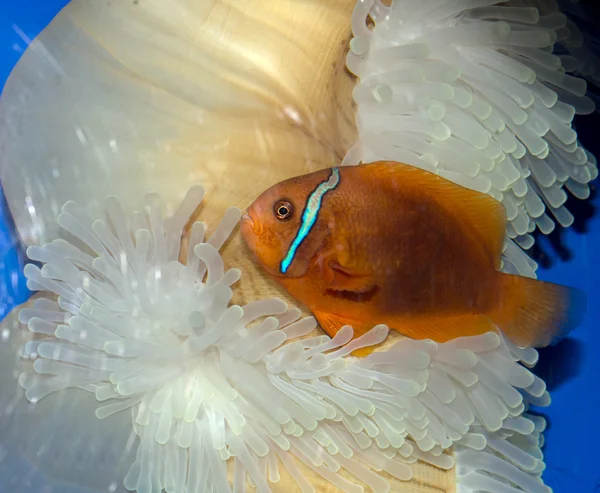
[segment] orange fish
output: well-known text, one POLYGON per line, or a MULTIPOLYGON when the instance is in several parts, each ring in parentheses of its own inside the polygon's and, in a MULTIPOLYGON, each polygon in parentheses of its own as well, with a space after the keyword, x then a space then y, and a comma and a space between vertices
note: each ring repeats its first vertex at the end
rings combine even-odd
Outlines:
POLYGON ((580 323, 585 309, 585 297, 579 290, 499 272, 506 227, 505 207, 490 196, 464 188, 429 172, 401 163, 380 162, 358 166, 326 169, 284 181, 270 188, 260 195, 243 216, 241 227, 242 235, 261 265, 286 289, 312 311, 323 329, 332 337, 343 325, 352 325, 357 336, 382 323, 413 339, 432 339, 441 343, 460 336, 473 336, 500 328, 511 341, 522 347, 542 347, 554 342, 580 323))

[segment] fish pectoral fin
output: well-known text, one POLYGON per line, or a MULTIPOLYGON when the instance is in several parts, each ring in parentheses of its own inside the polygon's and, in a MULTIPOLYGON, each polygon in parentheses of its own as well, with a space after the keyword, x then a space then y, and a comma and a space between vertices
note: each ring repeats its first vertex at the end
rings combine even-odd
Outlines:
POLYGON ((328 288, 333 291, 342 292, 350 292, 358 294, 365 294, 370 292, 377 286, 373 277, 368 274, 358 272, 350 268, 343 266, 336 260, 330 260, 327 264, 329 272, 327 278, 328 284, 328 288))
MULTIPOLYGON (((332 338, 343 327, 347 325, 351 326, 354 331, 353 340, 361 336, 373 328, 377 324, 367 325, 358 321, 345 318, 335 314, 324 312, 313 312, 314 316, 324 332, 332 338)), ((373 346, 354 350, 351 354, 358 357, 365 357, 373 351, 373 346)))

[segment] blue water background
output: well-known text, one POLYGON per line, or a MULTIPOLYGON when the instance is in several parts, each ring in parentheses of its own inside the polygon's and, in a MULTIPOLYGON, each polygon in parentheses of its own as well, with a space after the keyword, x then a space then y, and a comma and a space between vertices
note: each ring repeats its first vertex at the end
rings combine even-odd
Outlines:
MULTIPOLYGON (((600 493, 600 374, 600 259, 600 199, 595 192, 587 204, 570 200, 570 208, 575 212, 576 226, 568 231, 559 231, 548 238, 538 238, 535 254, 543 266, 539 272, 540 279, 579 287, 587 293, 589 306, 585 322, 564 341, 556 347, 542 350, 537 372, 546 379, 552 394, 552 406, 542 411, 549 421, 544 452, 547 466, 543 479, 558 493, 600 493)), ((2 86, 30 39, 34 38, 68 2, 64 0, 5 0, 0 3, 0 82, 2 86)), ((14 228, 0 189, 0 320, 16 305, 26 300, 29 295, 22 275, 23 253, 14 232, 14 228)), ((583 142, 596 156, 600 156, 600 118, 596 115, 577 119, 577 129, 583 142)))

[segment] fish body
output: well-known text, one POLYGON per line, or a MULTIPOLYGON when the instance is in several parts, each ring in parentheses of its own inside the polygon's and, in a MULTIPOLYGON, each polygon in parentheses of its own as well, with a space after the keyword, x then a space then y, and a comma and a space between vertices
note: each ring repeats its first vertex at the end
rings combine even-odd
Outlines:
POLYGON ((585 304, 583 295, 577 290, 499 272, 506 225, 505 209, 494 198, 462 187, 431 173, 402 163, 379 162, 360 166, 326 169, 282 182, 265 191, 249 208, 242 222, 242 234, 263 267, 291 294, 310 308, 325 331, 331 336, 344 325, 352 325, 358 336, 380 322, 410 337, 443 342, 457 337, 475 335, 501 328, 512 341, 521 346, 545 346, 580 322, 585 304))

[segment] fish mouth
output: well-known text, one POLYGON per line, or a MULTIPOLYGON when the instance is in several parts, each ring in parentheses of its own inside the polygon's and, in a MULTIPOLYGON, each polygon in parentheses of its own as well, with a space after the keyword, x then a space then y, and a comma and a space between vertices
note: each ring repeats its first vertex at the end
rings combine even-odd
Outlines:
POLYGON ((248 209, 241 217, 241 228, 244 235, 245 236, 251 233, 259 237, 262 233, 263 228, 259 221, 255 221, 252 217, 251 213, 248 209))
POLYGON ((241 217, 242 224, 243 223, 249 223, 249 224, 252 228, 254 225, 254 223, 252 219, 248 213, 244 213, 241 217))

